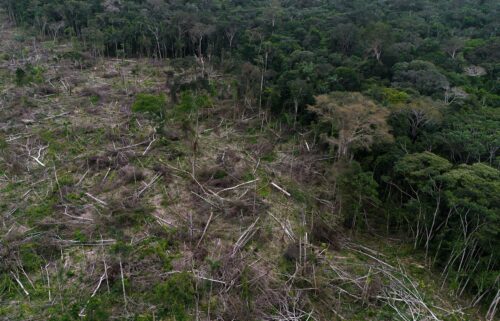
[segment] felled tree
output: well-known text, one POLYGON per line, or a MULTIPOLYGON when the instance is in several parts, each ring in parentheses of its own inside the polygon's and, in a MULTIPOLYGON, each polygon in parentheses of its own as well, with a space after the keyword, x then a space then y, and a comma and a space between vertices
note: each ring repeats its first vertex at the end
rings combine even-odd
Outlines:
POLYGON ((331 127, 331 131, 324 136, 326 140, 331 146, 335 148, 337 160, 352 160, 354 150, 369 149, 375 143, 389 141, 393 139, 389 131, 390 129, 386 121, 389 114, 389 110, 377 105, 371 100, 359 93, 347 93, 335 92, 328 95, 323 95, 316 97, 316 104, 308 107, 310 111, 318 115, 320 122, 325 123, 331 127))

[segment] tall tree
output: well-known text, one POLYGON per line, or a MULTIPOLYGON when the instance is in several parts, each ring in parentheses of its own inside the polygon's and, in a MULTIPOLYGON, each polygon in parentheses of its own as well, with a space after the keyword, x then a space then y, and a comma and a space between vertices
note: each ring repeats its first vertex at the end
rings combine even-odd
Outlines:
POLYGON ((392 33, 390 26, 381 22, 377 22, 366 27, 363 38, 365 39, 366 43, 367 52, 374 57, 380 64, 382 54, 386 48, 390 45, 392 38, 392 33))
POLYGON ((389 132, 390 129, 387 123, 387 119, 389 112, 387 109, 378 105, 371 100, 359 93, 345 93, 338 92, 327 95, 323 95, 316 97, 316 104, 308 107, 310 111, 318 115, 320 121, 329 125, 332 130, 325 135, 326 141, 334 147, 337 159, 352 160, 353 152, 360 149, 369 149, 373 144, 392 140, 392 136, 389 132))
POLYGON ((440 103, 433 100, 427 97, 422 97, 400 105, 395 108, 395 112, 403 115, 407 122, 409 128, 408 133, 412 143, 415 143, 421 131, 426 127, 432 125, 437 125, 442 119, 442 112, 443 108, 440 103))

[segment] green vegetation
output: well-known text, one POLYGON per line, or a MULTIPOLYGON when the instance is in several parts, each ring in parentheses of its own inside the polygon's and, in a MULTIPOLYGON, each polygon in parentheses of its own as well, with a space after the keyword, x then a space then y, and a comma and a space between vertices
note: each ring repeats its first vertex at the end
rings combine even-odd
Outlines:
POLYGON ((44 70, 42 67, 38 66, 33 66, 30 64, 26 64, 25 68, 17 68, 15 72, 15 81, 16 85, 21 86, 26 85, 30 83, 42 83, 43 81, 43 76, 44 70))
POLYGON ((155 95, 151 94, 141 93, 136 96, 135 101, 132 106, 132 111, 136 112, 149 113, 156 116, 163 117, 165 113, 166 103, 166 98, 164 94, 155 95))
POLYGON ((170 317, 175 320, 186 321, 190 319, 186 311, 192 308, 195 302, 195 292, 191 275, 187 273, 177 273, 168 278, 166 281, 157 285, 154 290, 154 302, 158 304, 159 308, 158 315, 160 317, 170 317))
POLYGON ((500 311, 500 63, 499 1, 493 0, 385 0, 247 0, 0 0, 0 95, 0 319, 115 320, 497 320, 500 311))

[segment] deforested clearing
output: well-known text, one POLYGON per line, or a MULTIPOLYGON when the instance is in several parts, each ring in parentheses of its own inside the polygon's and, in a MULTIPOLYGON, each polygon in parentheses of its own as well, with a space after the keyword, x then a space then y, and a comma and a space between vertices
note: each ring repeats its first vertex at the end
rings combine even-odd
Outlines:
POLYGON ((0 1, 0 320, 282 320, 498 320, 500 299, 500 109, 499 3, 495 1, 358 1, 336 0, 292 1, 161 0, 147 1, 55 0, 0 1))

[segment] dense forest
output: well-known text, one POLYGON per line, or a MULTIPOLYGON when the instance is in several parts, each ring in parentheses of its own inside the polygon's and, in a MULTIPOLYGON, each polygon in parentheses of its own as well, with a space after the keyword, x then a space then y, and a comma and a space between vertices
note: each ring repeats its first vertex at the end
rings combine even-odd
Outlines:
MULTIPOLYGON (((227 117, 255 117, 258 121, 251 133, 269 130, 270 140, 306 141, 290 155, 309 152, 322 156, 322 165, 315 165, 322 178, 312 175, 296 180, 315 192, 305 197, 306 211, 317 211, 324 228, 309 233, 323 242, 341 237, 357 238, 366 235, 400 239, 428 270, 438 275, 441 289, 446 286, 454 296, 466 299, 487 320, 495 320, 500 298, 500 2, 495 0, 245 0, 0 0, 10 23, 50 49, 63 44, 71 48, 53 58, 53 62, 70 61, 76 71, 83 72, 106 61, 146 61, 159 70, 165 65, 173 66, 173 70, 157 73, 163 89, 141 92, 134 96, 132 112, 145 112, 155 125, 155 137, 173 138, 168 123, 176 123, 193 135, 193 153, 197 152, 199 127, 209 109, 219 104, 230 104, 227 117), (177 70, 192 70, 189 80, 177 70)), ((189 320, 182 307, 192 306, 192 288, 185 274, 156 288, 156 300, 174 302, 172 307, 157 311, 168 320, 189 320)), ((17 61, 10 74, 17 88, 46 82, 37 66, 26 59, 5 54, 4 61, 17 61)), ((240 308, 248 320, 265 318, 256 314, 248 300, 240 308)), ((370 319, 432 320, 416 316, 379 316, 363 317, 370 319)), ((309 320, 313 312, 298 315, 265 320, 309 320)), ((257 180, 257 168, 240 182, 257 180)), ((204 193, 202 177, 196 180, 192 161, 193 178, 204 193)), ((202 241, 212 218, 211 214, 200 236, 202 241)), ((261 158, 273 164, 275 154, 261 158)), ((209 191, 209 201, 220 194, 209 191)), ((90 94, 97 104, 100 95, 90 94)), ((289 189, 275 185, 287 195, 289 189)), ((6 167, 0 166, 0 173, 8 173, 6 167)), ((223 179, 217 171, 211 178, 223 179)), ((54 196, 65 198, 60 189, 54 196)), ((250 276, 241 276, 244 285, 250 276)), ((241 289, 246 296, 252 291, 241 289)), ((10 269, 0 264, 5 273, 10 269)), ((232 318, 242 319, 243 313, 232 318)), ((233 190, 230 185, 221 190, 233 190)))

